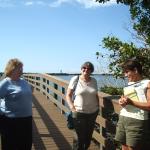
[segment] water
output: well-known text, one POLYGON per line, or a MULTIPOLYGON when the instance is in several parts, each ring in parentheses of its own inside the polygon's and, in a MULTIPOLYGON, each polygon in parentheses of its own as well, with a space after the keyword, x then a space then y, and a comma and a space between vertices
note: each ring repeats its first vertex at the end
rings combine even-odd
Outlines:
MULTIPOLYGON (((98 87, 100 88, 106 86, 120 87, 124 87, 127 83, 126 80, 120 79, 122 78, 117 79, 115 78, 111 75, 96 74, 93 74, 95 75, 91 75, 96 79, 98 83, 98 87)), ((55 76, 65 80, 69 81, 74 75, 55 75, 55 76)))

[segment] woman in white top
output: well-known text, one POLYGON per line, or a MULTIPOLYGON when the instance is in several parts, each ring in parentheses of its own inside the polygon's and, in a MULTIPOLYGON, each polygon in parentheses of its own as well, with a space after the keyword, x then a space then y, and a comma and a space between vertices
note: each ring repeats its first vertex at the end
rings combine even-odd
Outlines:
POLYGON ((81 74, 79 77, 77 76, 72 77, 69 84, 66 97, 67 102, 70 108, 73 113, 74 123, 75 130, 77 135, 77 140, 74 146, 73 147, 74 150, 87 150, 90 145, 91 140, 94 128, 95 121, 98 113, 99 107, 99 103, 97 91, 98 91, 97 84, 97 82, 95 78, 91 77, 91 73, 94 71, 94 67, 92 63, 90 62, 85 62, 81 67, 81 74), (74 100, 71 99, 75 98, 74 99, 74 100), (75 95, 74 97, 72 96, 75 95))
POLYGON ((143 80, 142 73, 142 67, 140 63, 136 60, 127 60, 122 66, 125 75, 128 79, 128 86, 124 88, 124 96, 123 96, 119 99, 119 103, 122 107, 121 111, 120 112, 119 120, 117 126, 116 134, 115 138, 117 142, 118 140, 122 145, 122 150, 145 150, 148 148, 144 147, 150 139, 150 129, 148 117, 148 112, 150 109, 150 80, 144 79, 143 80))

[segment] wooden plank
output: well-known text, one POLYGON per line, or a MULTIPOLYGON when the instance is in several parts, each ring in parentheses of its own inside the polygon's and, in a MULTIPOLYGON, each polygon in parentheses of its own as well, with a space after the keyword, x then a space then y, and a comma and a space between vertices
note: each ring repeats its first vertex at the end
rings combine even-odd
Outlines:
MULTIPOLYGON (((73 131, 68 129, 66 125, 66 118, 61 114, 57 108, 50 100, 46 99, 46 96, 43 95, 39 92, 34 92, 33 105, 33 128, 34 126, 33 135, 33 145, 32 150, 71 150, 72 143, 73 139, 73 131)), ((99 149, 97 145, 94 145, 96 144, 92 142, 90 147, 89 150, 97 150, 99 149)))
POLYGON ((34 93, 34 97, 33 102, 34 106, 33 109, 33 113, 34 123, 37 131, 35 132, 35 128, 33 133, 35 134, 36 133, 37 134, 33 136, 33 147, 32 149, 39 147, 41 148, 41 144, 43 145, 42 147, 48 150, 51 149, 53 150, 58 149, 56 150, 62 149, 67 150, 71 149, 73 135, 71 130, 68 130, 66 126, 66 121, 64 116, 60 114, 58 110, 56 109, 55 105, 48 100, 47 101, 46 97, 39 93, 34 93), (36 139, 40 139, 37 141, 40 141, 39 146, 38 144, 36 140, 36 139))

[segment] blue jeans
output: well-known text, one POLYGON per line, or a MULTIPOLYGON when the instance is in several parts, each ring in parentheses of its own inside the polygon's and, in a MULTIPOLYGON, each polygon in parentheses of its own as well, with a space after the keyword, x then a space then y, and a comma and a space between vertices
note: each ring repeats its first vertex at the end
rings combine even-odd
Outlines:
POLYGON ((91 114, 82 113, 78 112, 73 112, 77 114, 73 114, 74 118, 73 117, 75 131, 77 136, 77 139, 74 139, 73 146, 73 150, 87 150, 90 145, 92 137, 93 131, 94 131, 95 121, 98 114, 98 111, 95 112, 91 114))

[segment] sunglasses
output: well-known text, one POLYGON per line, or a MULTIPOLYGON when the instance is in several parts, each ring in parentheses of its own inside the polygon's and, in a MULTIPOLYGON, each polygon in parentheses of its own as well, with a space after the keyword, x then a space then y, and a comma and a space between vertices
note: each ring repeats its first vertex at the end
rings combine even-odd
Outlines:
POLYGON ((82 69, 87 70, 85 69, 90 70, 92 69, 88 67, 82 67, 82 69))

